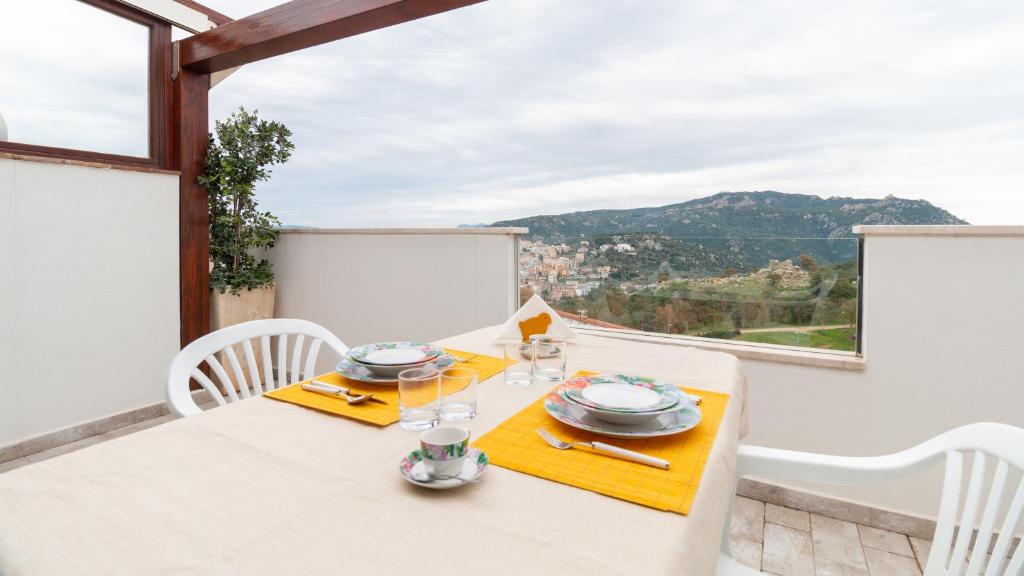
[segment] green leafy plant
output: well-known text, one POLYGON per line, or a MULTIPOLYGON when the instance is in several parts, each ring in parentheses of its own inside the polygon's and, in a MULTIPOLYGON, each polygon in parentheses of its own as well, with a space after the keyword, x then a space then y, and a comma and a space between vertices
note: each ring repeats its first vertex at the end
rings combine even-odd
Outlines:
POLYGON ((240 289, 255 289, 270 285, 275 281, 270 261, 253 255, 257 249, 272 247, 278 237, 280 222, 271 212, 261 212, 254 195, 256 182, 268 180, 271 174, 270 166, 287 162, 294 148, 289 129, 279 122, 261 120, 256 110, 250 112, 242 107, 225 121, 215 121, 215 133, 210 136, 204 174, 197 179, 209 192, 211 287, 223 293, 229 290, 236 295, 240 289))

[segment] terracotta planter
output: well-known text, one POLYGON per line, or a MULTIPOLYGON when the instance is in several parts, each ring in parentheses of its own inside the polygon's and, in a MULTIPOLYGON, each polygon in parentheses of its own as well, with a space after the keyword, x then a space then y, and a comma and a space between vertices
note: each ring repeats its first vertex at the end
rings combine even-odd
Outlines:
MULTIPOLYGON (((229 292, 221 293, 216 290, 211 290, 211 332, 225 327, 253 320, 273 318, 276 285, 271 285, 266 287, 254 290, 242 289, 236 295, 229 292)), ((235 352, 247 381, 251 385, 254 379, 249 373, 244 350, 241 345, 235 345, 235 352)), ((262 347, 257 341, 252 343, 255 355, 255 359, 259 373, 257 377, 262 381, 263 373, 262 347)), ((218 360, 233 379, 235 375, 225 354, 218 354, 218 360)), ((237 390, 239 382, 234 382, 237 390)))

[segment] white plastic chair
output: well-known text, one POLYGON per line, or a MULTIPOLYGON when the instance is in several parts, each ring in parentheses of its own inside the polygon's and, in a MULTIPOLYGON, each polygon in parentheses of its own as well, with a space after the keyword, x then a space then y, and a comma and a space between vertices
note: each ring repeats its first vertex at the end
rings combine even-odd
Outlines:
POLYGON ((268 319, 252 321, 227 327, 197 339, 180 351, 171 363, 165 391, 166 400, 171 411, 181 417, 192 415, 201 412, 190 391, 189 379, 195 379, 213 398, 219 406, 281 387, 313 376, 321 345, 325 343, 341 357, 349 350, 340 339, 324 327, 309 321, 296 319, 268 319), (263 380, 261 384, 252 340, 260 340, 262 354, 263 380), (205 360, 227 394, 227 399, 200 367, 205 360), (252 383, 247 380, 234 348, 236 344, 241 344, 244 352, 246 364, 252 383), (234 382, 215 355, 222 351, 235 377, 234 382), (300 362, 307 337, 311 339, 301 371, 300 362), (273 362, 271 337, 276 337, 277 361, 273 362), (289 339, 294 336, 289 362, 289 339))
MULTIPOLYGON (((803 480, 836 484, 854 484, 893 479, 924 468, 945 458, 945 474, 937 524, 923 576, 967 575, 980 576, 986 553, 972 554, 968 563, 967 556, 974 529, 960 529, 954 541, 955 526, 978 527, 974 550, 987 551, 997 530, 998 535, 985 576, 1018 576, 1024 572, 1024 545, 1019 544, 1007 564, 1006 559, 1024 510, 1024 478, 1020 481, 1008 506, 1004 504, 1005 485, 1010 469, 1024 470, 1024 430, 998 423, 978 423, 957 428, 902 452, 878 457, 841 457, 741 445, 737 465, 737 478, 748 475, 770 478, 803 480), (963 478, 965 458, 973 454, 968 485, 964 493, 963 478), (996 465, 991 479, 987 478, 987 464, 991 458, 996 465), (997 517, 1003 508, 1007 512, 1001 524, 996 526, 997 517)), ((729 555, 730 516, 726 523, 717 575, 746 576, 760 572, 742 565, 729 555)))

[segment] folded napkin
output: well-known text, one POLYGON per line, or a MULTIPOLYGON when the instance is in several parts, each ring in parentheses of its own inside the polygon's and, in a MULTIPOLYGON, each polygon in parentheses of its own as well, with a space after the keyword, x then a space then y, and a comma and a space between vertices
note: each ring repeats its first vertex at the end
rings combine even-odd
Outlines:
POLYGON ((530 334, 545 334, 549 336, 571 340, 576 339, 577 335, 559 315, 539 296, 535 294, 514 314, 505 323, 496 336, 496 340, 503 341, 527 341, 530 334), (524 330, 529 333, 524 335, 524 330))

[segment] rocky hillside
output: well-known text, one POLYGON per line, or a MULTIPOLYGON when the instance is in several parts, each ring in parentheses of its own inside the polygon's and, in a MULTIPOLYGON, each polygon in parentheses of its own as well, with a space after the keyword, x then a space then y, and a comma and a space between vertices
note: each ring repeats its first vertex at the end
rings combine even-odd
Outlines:
MULTIPOLYGON (((620 210, 601 210, 554 215, 547 215, 497 222, 491 226, 522 226, 531 229, 528 238, 553 243, 577 244, 581 239, 596 244, 625 242, 637 246, 638 260, 647 260, 638 267, 646 271, 655 261, 683 267, 699 272, 712 272, 727 266, 748 270, 764 266, 772 259, 792 259, 806 252, 822 262, 838 262, 855 258, 857 246, 850 228, 859 224, 967 224, 962 220, 927 201, 902 199, 891 196, 882 199, 824 198, 816 196, 765 191, 761 192, 728 192, 669 206, 620 210), (659 248, 650 254, 645 254, 644 246, 659 248)), ((633 260, 609 254, 611 260, 633 260)))
POLYGON ((605 235, 626 234, 656 234, 677 237, 721 237, 736 238, 769 237, 777 238, 792 237, 833 238, 851 236, 851 227, 860 224, 967 224, 963 220, 923 200, 908 200, 889 196, 883 199, 823 198, 816 196, 765 191, 761 192, 724 192, 705 198, 660 207, 617 210, 600 210, 554 215, 547 215, 497 222, 491 226, 524 226, 530 228, 530 236, 550 242, 605 235))

